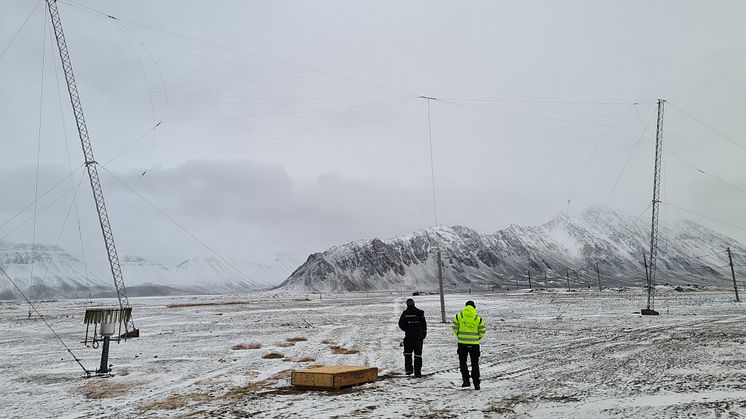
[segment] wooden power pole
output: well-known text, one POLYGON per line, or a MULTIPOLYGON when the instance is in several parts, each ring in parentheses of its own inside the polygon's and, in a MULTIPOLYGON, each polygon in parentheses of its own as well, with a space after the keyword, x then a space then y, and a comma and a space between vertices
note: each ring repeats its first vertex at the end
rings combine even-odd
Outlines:
POLYGON ((445 311, 444 292, 443 286, 442 267, 442 258, 440 248, 438 251, 438 269, 439 285, 440 299, 442 323, 446 323, 445 311))

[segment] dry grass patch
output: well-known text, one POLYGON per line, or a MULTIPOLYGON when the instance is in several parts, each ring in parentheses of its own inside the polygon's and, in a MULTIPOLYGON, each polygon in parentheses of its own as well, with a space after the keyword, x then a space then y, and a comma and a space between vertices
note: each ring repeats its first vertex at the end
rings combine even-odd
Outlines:
POLYGON ((98 399, 111 398, 121 396, 127 393, 132 385, 131 383, 115 382, 110 379, 98 379, 94 378, 87 381, 76 389, 88 399, 98 399))
POLYGON ((294 342, 294 343, 307 341, 308 339, 304 337, 294 337, 286 339, 287 342, 294 342))
POLYGON ((336 345, 336 343, 330 340, 324 340, 320 343, 324 344, 329 345, 336 345))
POLYGON ((356 354, 360 353, 360 351, 356 349, 349 349, 341 347, 336 345, 331 345, 330 348, 333 354, 356 354))
POLYGON ((213 377, 211 378, 206 378, 198 380, 192 383, 192 386, 216 386, 227 383, 228 382, 225 378, 213 377))
POLYGON ((250 394, 255 393, 267 388, 271 387, 272 384, 266 380, 260 380, 262 381, 253 382, 248 384, 244 386, 234 388, 228 391, 222 398, 228 401, 234 401, 239 400, 250 394))
POLYGON ((183 408, 193 403, 208 402, 212 400, 213 396, 202 393, 192 393, 188 394, 176 394, 168 396, 167 399, 150 402, 139 407, 139 409, 143 411, 150 410, 174 410, 183 408))
POLYGON ((277 353, 276 353, 272 352, 274 353, 269 353, 262 356, 262 358, 267 359, 277 359, 284 358, 284 355, 277 353))
POLYGON ((295 345, 295 344, 296 343, 292 342, 284 341, 286 342, 282 342, 276 343, 276 346, 281 347, 291 347, 295 345))
POLYGON ((279 372, 273 375, 271 378, 275 380, 289 379, 291 376, 293 370, 291 369, 287 369, 279 372))
POLYGON ((240 343, 232 346, 231 347, 232 350, 242 350, 255 349, 259 349, 261 348, 261 344, 257 343, 240 343))
POLYGON ((300 362, 298 363, 305 362, 315 362, 315 358, 305 357, 295 360, 295 362, 300 362))

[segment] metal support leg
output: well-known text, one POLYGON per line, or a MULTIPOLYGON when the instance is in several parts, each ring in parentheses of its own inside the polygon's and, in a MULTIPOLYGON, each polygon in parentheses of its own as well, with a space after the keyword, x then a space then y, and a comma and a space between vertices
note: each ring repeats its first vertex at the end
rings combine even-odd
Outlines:
POLYGON ((110 336, 104 336, 103 341, 102 353, 100 366, 96 373, 99 374, 107 374, 111 371, 108 366, 108 359, 110 340, 110 336))

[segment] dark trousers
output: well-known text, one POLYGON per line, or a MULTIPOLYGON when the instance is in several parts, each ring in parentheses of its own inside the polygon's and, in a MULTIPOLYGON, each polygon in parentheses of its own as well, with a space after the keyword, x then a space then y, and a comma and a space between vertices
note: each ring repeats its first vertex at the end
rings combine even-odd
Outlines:
POLYGON ((467 365, 467 356, 471 359, 471 379, 476 383, 480 382, 479 360, 480 354, 480 345, 470 345, 459 343, 458 346, 457 353, 459 357, 459 362, 460 370, 464 382, 469 382, 470 375, 467 365))
POLYGON ((414 372, 415 375, 421 375, 422 361, 423 340, 421 339, 405 337, 404 342, 405 372, 409 373, 414 372), (414 366, 413 364, 412 354, 414 357, 414 366))

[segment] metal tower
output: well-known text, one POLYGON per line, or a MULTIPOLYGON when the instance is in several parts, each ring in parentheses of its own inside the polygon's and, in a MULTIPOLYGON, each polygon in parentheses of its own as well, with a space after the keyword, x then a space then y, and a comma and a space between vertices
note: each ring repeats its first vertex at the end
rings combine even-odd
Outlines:
MULTIPOLYGON (((85 121, 69 54, 59 14, 55 0, 46 0, 54 31, 62 65, 82 147, 86 166, 89 177, 107 253, 119 304, 122 310, 130 307, 111 227, 97 170, 97 163, 94 158, 92 148, 85 121)), ((139 330, 135 328, 131 316, 125 323, 125 337, 139 337, 139 330)))
POLYGON ((659 313, 654 310, 655 288, 655 281, 658 241, 658 226, 660 195, 660 184, 662 153, 664 104, 666 100, 658 99, 657 123, 655 157, 652 208, 652 215, 650 241, 650 248, 649 252, 650 260, 647 279, 647 304, 646 308, 641 310, 641 314, 646 315, 656 315, 659 313))

